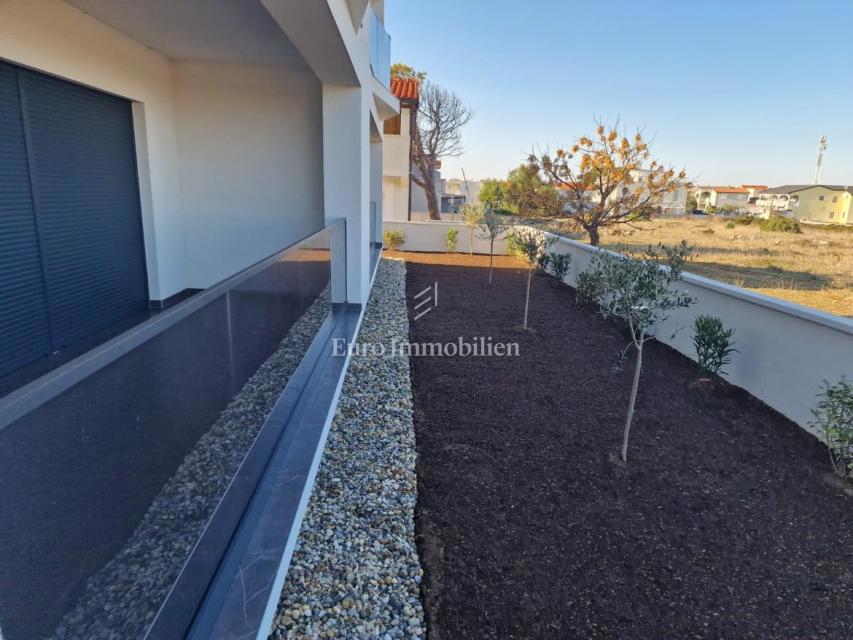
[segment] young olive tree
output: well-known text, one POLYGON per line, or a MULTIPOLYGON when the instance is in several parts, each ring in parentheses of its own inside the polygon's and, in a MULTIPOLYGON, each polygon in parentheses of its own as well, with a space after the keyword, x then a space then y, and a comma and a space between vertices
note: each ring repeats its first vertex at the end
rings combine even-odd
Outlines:
POLYGON ((527 263, 527 276, 523 324, 524 330, 528 329, 528 316, 531 282, 533 274, 538 268, 542 257, 546 252, 552 241, 541 230, 528 227, 519 227, 513 229, 508 240, 508 244, 513 252, 527 263))
POLYGON ((579 287, 587 299, 596 303, 602 315, 607 318, 620 319, 626 324, 630 340, 622 356, 632 347, 636 350, 636 361, 622 443, 621 458, 626 463, 630 431, 635 411, 635 406, 643 360, 643 348, 646 342, 654 337, 650 332, 654 325, 666 319, 669 312, 675 309, 688 307, 696 301, 690 296, 672 289, 672 285, 679 279, 682 268, 690 253, 690 248, 683 240, 680 245, 673 247, 660 245, 656 248, 649 247, 643 258, 633 258, 609 252, 601 252, 591 261, 589 269, 579 275, 579 287))
POLYGON ((461 207, 460 211, 463 222, 469 231, 469 255, 473 255, 473 242, 475 229, 479 226, 484 216, 484 212, 482 206, 475 204, 466 204, 461 207))
POLYGON ((494 209, 490 203, 484 206, 484 214, 479 225, 480 232, 479 237, 489 242, 490 251, 489 258, 489 278, 488 283, 492 285, 493 279, 493 269, 494 247, 495 241, 507 231, 508 226, 494 209))

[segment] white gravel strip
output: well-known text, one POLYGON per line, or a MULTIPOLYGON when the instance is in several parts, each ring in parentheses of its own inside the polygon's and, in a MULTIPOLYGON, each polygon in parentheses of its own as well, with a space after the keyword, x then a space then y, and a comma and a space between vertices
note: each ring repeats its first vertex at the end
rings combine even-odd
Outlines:
POLYGON ((424 616, 420 598, 421 569, 414 537, 414 516, 416 497, 416 459, 409 358, 390 355, 392 338, 399 343, 408 340, 408 323, 405 296, 405 262, 383 259, 380 264, 358 339, 362 343, 384 343, 387 356, 352 356, 337 410, 295 550, 270 638, 277 640, 296 638, 425 638, 424 616))

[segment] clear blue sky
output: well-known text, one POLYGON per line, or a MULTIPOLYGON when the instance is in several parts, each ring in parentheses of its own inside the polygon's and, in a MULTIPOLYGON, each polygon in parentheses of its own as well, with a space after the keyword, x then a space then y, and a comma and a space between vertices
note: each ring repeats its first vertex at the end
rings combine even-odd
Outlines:
POLYGON ((477 113, 464 132, 465 153, 459 160, 444 160, 444 177, 461 177, 460 166, 470 178, 502 177, 521 162, 532 145, 556 147, 593 130, 593 116, 620 119, 631 128, 642 126, 656 137, 652 154, 662 161, 684 167, 701 184, 811 183, 820 135, 828 136, 822 183, 853 184, 853 0, 631 0, 530 0, 523 2, 504 0, 386 0, 386 26, 392 37, 392 58, 428 72, 430 79, 456 91, 477 113))

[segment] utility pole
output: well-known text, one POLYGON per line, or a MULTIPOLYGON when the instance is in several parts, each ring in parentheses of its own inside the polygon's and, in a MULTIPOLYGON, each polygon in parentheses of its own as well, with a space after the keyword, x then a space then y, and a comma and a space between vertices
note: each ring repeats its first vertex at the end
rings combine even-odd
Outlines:
POLYGON ((824 153, 827 147, 827 139, 825 135, 820 137, 817 160, 816 170, 813 184, 818 185, 820 182, 820 178, 823 160, 824 153))
POLYGON ((466 191, 468 203, 470 203, 471 198, 470 189, 468 183, 467 177, 465 173, 464 168, 461 168, 462 173, 466 191))

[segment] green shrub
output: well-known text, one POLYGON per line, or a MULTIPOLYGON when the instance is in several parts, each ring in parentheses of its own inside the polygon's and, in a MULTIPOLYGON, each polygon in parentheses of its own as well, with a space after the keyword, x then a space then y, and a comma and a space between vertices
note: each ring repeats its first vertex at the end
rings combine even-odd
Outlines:
POLYGON ((742 215, 734 218, 732 220, 735 224, 746 225, 751 225, 755 218, 751 215, 742 215))
POLYGON ((729 229, 733 229, 737 226, 736 225, 734 221, 729 221, 725 223, 725 228, 729 229))
POLYGON ((580 306, 595 304, 600 288, 600 284, 597 273, 593 271, 588 270, 580 273, 576 276, 575 293, 576 303, 580 306))
POLYGON ((449 253, 455 253, 457 248, 458 228, 452 227, 447 230, 446 236, 446 246, 449 253))
POLYGON ((759 227, 761 231, 770 232, 802 233, 800 226, 797 222, 792 219, 781 216, 772 216, 769 218, 761 221, 759 227))
POLYGON ((699 315, 694 322, 694 333, 693 342, 702 378, 725 374, 722 368, 730 363, 732 354, 738 351, 733 348, 731 339, 734 329, 725 329, 721 320, 715 317, 703 315, 699 315))
POLYGON ((383 234, 383 242, 386 247, 392 250, 399 250, 405 242, 406 237, 404 232, 397 230, 386 230, 383 234))
POLYGON ((551 273, 560 282, 564 282, 567 275, 570 269, 572 261, 572 255, 552 252, 547 254, 551 273))
POLYGON ((843 478, 853 478, 853 386, 843 375, 841 380, 833 385, 826 381, 818 394, 819 402, 813 413, 816 419, 810 424, 823 432, 825 442, 828 448, 833 469, 837 475, 843 478))

